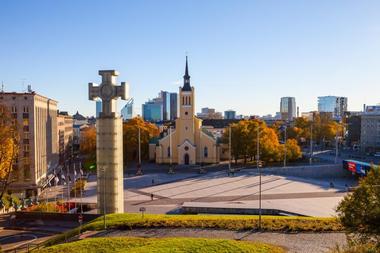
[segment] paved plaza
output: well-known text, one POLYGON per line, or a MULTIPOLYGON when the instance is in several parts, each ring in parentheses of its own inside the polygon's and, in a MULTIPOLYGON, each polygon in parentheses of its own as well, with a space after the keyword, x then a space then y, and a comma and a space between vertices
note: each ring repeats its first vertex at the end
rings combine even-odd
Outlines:
MULTIPOLYGON (((175 213, 183 204, 192 206, 211 207, 250 208, 254 209, 259 207, 259 177, 256 169, 247 169, 236 173, 232 176, 228 176, 226 171, 217 171, 200 174, 182 171, 175 174, 168 174, 163 172, 146 174, 139 176, 125 176, 124 181, 124 202, 126 212, 139 212, 140 207, 145 207, 147 213, 175 213)), ((307 216, 319 216, 326 217, 335 215, 335 208, 341 200, 347 193, 347 186, 355 186, 355 179, 338 179, 334 180, 328 179, 311 179, 273 175, 262 175, 262 207, 266 209, 276 209, 307 216), (334 187, 330 186, 331 181, 334 187)), ((82 200, 87 203, 96 203, 96 175, 90 175, 82 200)), ((50 189, 49 195, 56 192, 58 198, 66 192, 58 188, 57 191, 50 189)), ((71 201, 80 202, 80 198, 71 198, 71 201)))

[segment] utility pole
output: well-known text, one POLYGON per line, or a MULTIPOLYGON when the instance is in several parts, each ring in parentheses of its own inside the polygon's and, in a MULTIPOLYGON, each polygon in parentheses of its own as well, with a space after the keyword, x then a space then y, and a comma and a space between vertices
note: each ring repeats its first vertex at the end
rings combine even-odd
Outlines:
POLYGON ((261 230, 261 217, 262 213, 261 198, 262 200, 261 191, 261 186, 262 182, 261 177, 261 171, 259 162, 260 160, 260 148, 259 139, 260 135, 259 128, 259 124, 257 127, 257 158, 256 156, 257 167, 259 174, 259 230, 261 230))
POLYGON ((337 164, 338 160, 338 131, 336 131, 336 135, 335 140, 336 138, 335 143, 336 148, 335 157, 335 164, 337 164))
POLYGON ((229 127, 229 174, 231 171, 231 161, 232 157, 231 153, 232 153, 231 149, 232 145, 231 144, 232 137, 231 134, 232 136, 231 124, 229 127))
POLYGON ((138 169, 136 174, 138 175, 142 175, 143 173, 142 174, 141 161, 141 131, 139 126, 138 129, 138 151, 139 149, 138 156, 138 164, 137 169, 138 169))
POLYGON ((169 151, 170 161, 169 170, 169 174, 173 174, 172 163, 172 133, 171 129, 172 130, 171 126, 169 126, 169 151))
POLYGON ((312 138, 313 134, 313 125, 311 122, 310 129, 310 159, 309 161, 310 165, 312 164, 313 150, 313 136, 312 138))
POLYGON ((285 125, 284 134, 284 158, 283 167, 286 167, 287 153, 286 140, 287 142, 287 125, 285 125))

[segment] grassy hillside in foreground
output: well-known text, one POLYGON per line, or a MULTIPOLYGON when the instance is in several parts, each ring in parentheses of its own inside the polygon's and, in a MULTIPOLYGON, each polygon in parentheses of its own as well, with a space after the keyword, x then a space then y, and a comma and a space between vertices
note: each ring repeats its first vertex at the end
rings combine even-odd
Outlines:
MULTIPOLYGON (((137 228, 206 228, 215 229, 238 230, 253 230, 258 229, 258 216, 246 215, 174 215, 152 214, 145 214, 143 219, 140 214, 133 214, 126 213, 122 214, 111 214, 106 216, 107 229, 114 229, 123 230, 137 228)), ((333 218, 301 217, 267 216, 262 216, 262 231, 285 232, 322 232, 341 231, 344 229, 337 219, 333 218)), ((55 237, 48 241, 46 245, 53 245, 80 233, 78 228, 55 237)), ((82 227, 82 231, 95 230, 103 230, 103 217, 99 217, 93 221, 86 224, 82 227)))
POLYGON ((285 252, 282 248, 268 244, 229 240, 217 239, 206 239, 184 238, 163 238, 159 239, 151 238, 144 238, 115 237, 111 238, 92 238, 74 242, 53 246, 37 251, 39 253, 58 253, 62 252, 69 253, 74 252, 72 253, 100 252, 105 253, 110 252, 114 253, 118 252, 139 253, 151 252, 154 253, 179 252, 184 253, 209 253, 216 252, 225 253, 229 252, 240 253, 281 253, 285 252))

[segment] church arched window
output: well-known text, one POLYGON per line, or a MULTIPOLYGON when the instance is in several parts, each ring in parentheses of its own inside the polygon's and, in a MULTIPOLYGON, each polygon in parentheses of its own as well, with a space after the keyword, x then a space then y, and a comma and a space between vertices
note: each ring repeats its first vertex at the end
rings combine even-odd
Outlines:
POLYGON ((208 156, 208 147, 204 147, 204 157, 207 158, 208 156))
POLYGON ((171 153, 170 148, 169 146, 167 149, 167 156, 170 157, 171 157, 171 153))
POLYGON ((185 105, 185 97, 182 97, 182 105, 185 105))
POLYGON ((189 97, 189 105, 191 105, 191 97, 189 97))

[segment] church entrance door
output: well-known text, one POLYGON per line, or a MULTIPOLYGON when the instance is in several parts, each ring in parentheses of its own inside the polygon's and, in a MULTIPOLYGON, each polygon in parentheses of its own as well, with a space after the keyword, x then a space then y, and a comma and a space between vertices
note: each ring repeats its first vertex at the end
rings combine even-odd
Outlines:
POLYGON ((184 156, 184 163, 185 165, 189 165, 189 154, 186 153, 184 156))

